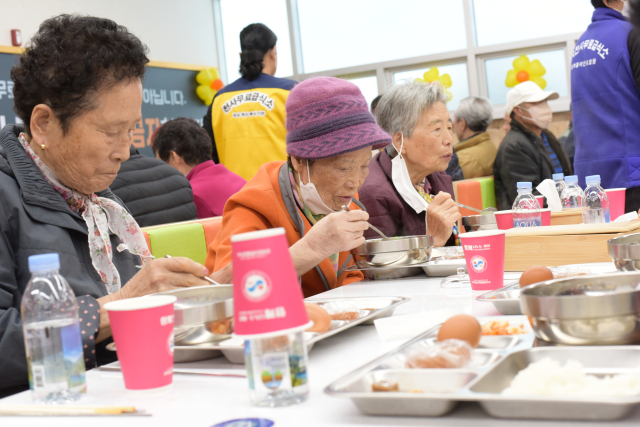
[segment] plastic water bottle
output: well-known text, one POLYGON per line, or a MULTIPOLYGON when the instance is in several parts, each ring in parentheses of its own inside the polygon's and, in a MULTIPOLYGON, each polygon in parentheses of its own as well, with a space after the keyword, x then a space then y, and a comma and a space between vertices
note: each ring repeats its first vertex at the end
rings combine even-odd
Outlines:
POLYGON ((582 206, 583 210, 582 214, 583 218, 583 223, 587 224, 600 223, 610 223, 609 204, 608 196, 602 187, 600 186, 601 180, 599 175, 592 175, 585 178, 587 187, 584 192, 584 197, 582 200, 582 206))
POLYGON ((283 406, 299 403, 307 399, 309 392, 307 373, 308 360, 307 349, 302 332, 296 332, 268 338, 259 338, 245 341, 245 362, 249 383, 251 400, 254 405, 270 407, 283 406))
POLYGON ((564 179, 564 174, 562 173, 552 174, 553 181, 554 180, 559 197, 563 196, 562 195, 562 192, 566 186, 564 179))
POLYGON ((541 226, 541 214, 540 205, 532 193, 532 182, 518 182, 517 187, 518 195, 512 207, 512 212, 514 228, 523 227, 528 227, 541 226))
POLYGON ((86 390, 85 381, 85 367, 81 335, 78 317, 78 305, 73 291, 66 280, 59 273, 60 263, 58 253, 30 256, 28 260, 32 276, 25 290, 21 303, 21 307, 30 385, 34 401, 59 404, 78 400, 86 390))
POLYGON ((561 197, 562 205, 563 209, 569 209, 582 208, 582 201, 584 197, 584 193, 578 184, 578 177, 575 175, 565 177, 565 181, 566 185, 562 193, 561 197))

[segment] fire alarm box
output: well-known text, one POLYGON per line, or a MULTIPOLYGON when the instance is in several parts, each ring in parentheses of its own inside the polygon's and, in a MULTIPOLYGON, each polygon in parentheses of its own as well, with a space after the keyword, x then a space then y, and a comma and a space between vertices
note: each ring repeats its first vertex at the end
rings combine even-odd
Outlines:
POLYGON ((12 29, 11 31, 12 45, 15 46, 21 46, 22 42, 21 31, 18 29, 12 29))

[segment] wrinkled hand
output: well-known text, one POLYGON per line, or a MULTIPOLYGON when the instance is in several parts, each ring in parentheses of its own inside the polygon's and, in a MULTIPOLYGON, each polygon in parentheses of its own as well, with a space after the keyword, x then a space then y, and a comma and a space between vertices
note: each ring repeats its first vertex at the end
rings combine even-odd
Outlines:
POLYGON ((440 192, 429 205, 427 212, 427 230, 426 234, 434 236, 434 243, 436 247, 443 247, 451 236, 453 227, 457 221, 462 218, 457 205, 448 193, 440 192))
POLYGON ((205 267, 198 263, 187 258, 177 257, 155 259, 146 265, 118 292, 120 299, 138 297, 179 288, 208 285, 209 283, 202 278, 209 273, 205 267))
POLYGON ((367 223, 369 216, 366 212, 359 210, 352 210, 354 211, 333 213, 318 221, 304 237, 310 247, 319 258, 323 259, 333 254, 345 251, 349 251, 363 244, 365 241, 363 234, 369 227, 367 223))
POLYGON ((232 262, 228 264, 220 270, 208 276, 215 281, 220 284, 233 284, 233 269, 232 262))

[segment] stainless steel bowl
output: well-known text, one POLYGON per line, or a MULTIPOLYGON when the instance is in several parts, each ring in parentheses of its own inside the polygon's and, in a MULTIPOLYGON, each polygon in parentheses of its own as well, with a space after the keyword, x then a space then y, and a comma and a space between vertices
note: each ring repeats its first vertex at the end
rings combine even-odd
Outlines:
POLYGON ((210 285, 198 287, 187 288, 157 293, 153 295, 171 295, 176 296, 177 300, 174 304, 174 340, 176 346, 199 344, 229 338, 233 330, 233 285, 210 285))
POLYGON ((632 234, 616 237, 607 241, 609 253, 618 271, 640 271, 640 232, 632 234))
POLYGON ((612 345, 636 343, 640 341, 640 292, 635 288, 640 282, 640 272, 585 276, 547 281, 531 285, 521 290, 520 299, 522 313, 530 317, 536 336, 542 340, 561 344, 576 345, 612 345))
POLYGON ((478 231, 491 230, 498 230, 495 214, 491 213, 479 215, 466 216, 462 218, 462 224, 466 232, 478 231))
POLYGON ((434 243, 434 238, 430 235, 424 235, 420 236, 408 236, 386 239, 374 239, 368 240, 362 245, 355 249, 355 253, 360 266, 378 267, 409 266, 423 263, 429 261, 434 243))

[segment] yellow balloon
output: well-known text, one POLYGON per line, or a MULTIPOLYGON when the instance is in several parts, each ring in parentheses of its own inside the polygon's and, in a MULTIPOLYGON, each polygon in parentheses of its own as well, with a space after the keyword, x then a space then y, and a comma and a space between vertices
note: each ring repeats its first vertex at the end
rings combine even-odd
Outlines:
POLYGON ((445 88, 448 88, 452 86, 452 81, 450 75, 446 74, 443 74, 439 79, 439 80, 445 88))
POLYGON ((207 105, 211 105, 212 102, 214 97, 217 92, 210 87, 206 85, 201 85, 196 88, 196 92, 199 98, 207 105))
POLYGON ((439 77, 439 71, 437 67, 433 67, 425 72, 423 75, 423 78, 425 82, 432 82, 438 79, 439 77))
POLYGON ((529 58, 525 55, 521 55, 520 57, 516 58, 513 62, 513 66, 515 70, 526 70, 530 63, 529 58))
POLYGON ((529 73, 532 77, 535 76, 539 77, 544 75, 545 73, 546 75, 546 70, 539 60, 535 59, 537 60, 532 61, 529 68, 529 73))
POLYGON ((537 84, 541 89, 545 89, 547 84, 546 79, 545 81, 542 77, 536 76, 535 77, 531 77, 530 80, 537 84))
POLYGON ((520 83, 516 78, 517 73, 516 70, 511 70, 507 71, 507 76, 505 81, 505 85, 508 87, 513 87, 520 83))
POLYGON ((211 68, 205 69, 200 71, 196 76, 196 81, 201 85, 210 85, 214 80, 219 79, 219 74, 217 68, 211 68))

